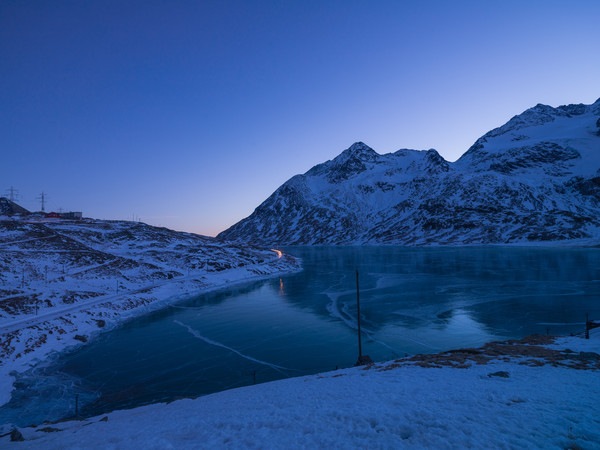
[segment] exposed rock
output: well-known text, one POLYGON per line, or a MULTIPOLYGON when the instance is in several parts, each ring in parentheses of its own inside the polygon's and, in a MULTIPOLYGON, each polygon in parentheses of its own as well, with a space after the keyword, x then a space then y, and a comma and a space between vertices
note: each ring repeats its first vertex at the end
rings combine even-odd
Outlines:
POLYGON ((18 442, 23 441, 25 440, 22 434, 19 430, 15 428, 15 429, 12 430, 10 434, 10 441, 14 442, 18 442))
POLYGON ((580 352, 578 356, 580 359, 589 360, 600 360, 600 354, 599 354, 592 352, 580 352))
POLYGON ((373 362, 369 355, 361 355, 355 364, 355 366, 373 365, 373 362))
POLYGON ((494 377, 509 378, 509 373, 505 371, 499 371, 492 373, 488 374, 488 377, 494 377))
POLYGON ((45 427, 41 428, 40 428, 35 431, 38 432, 44 432, 48 433, 53 432, 58 432, 63 430, 56 428, 48 426, 45 427))
MULTIPOLYGON (((580 370, 589 370, 596 371, 600 370, 600 358, 594 353, 584 359, 569 349, 561 350, 546 347, 550 344, 555 344, 555 337, 546 335, 531 335, 519 340, 511 340, 488 343, 477 349, 465 349, 453 350, 435 354, 416 355, 405 359, 397 360, 392 363, 381 366, 376 365, 375 370, 391 370, 397 367, 408 365, 414 365, 424 367, 449 367, 461 369, 466 369, 474 365, 483 365, 500 361, 507 362, 512 361, 522 365, 534 367, 549 365, 580 370)), ((497 372, 487 376, 503 376, 497 372)))
POLYGON ((12 201, 5 197, 0 197, 0 215, 26 214, 30 214, 30 212, 24 208, 12 201))

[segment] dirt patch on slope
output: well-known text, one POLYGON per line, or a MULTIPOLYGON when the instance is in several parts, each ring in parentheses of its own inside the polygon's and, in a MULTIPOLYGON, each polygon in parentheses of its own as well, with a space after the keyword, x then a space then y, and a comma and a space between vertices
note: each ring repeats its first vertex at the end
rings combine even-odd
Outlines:
POLYGON ((492 361, 515 362, 521 365, 536 366, 551 365, 555 367, 559 366, 582 370, 600 370, 600 355, 592 352, 574 352, 569 349, 560 350, 547 348, 546 346, 555 343, 556 336, 532 335, 519 340, 511 340, 488 343, 479 348, 467 348, 432 354, 416 355, 412 357, 393 361, 392 363, 384 365, 375 365, 369 367, 379 371, 391 370, 397 367, 413 365, 423 367, 443 367, 468 368, 475 364, 479 365, 486 364, 492 361))

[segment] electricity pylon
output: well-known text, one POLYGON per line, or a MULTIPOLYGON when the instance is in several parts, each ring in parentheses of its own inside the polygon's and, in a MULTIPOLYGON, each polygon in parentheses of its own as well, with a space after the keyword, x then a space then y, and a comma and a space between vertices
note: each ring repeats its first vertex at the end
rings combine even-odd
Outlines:
POLYGON ((18 190, 17 190, 12 186, 7 190, 8 196, 9 194, 9 199, 11 202, 15 202, 17 200, 18 196, 18 190))
POLYGON ((41 194, 37 199, 41 201, 41 211, 44 212, 45 210, 45 203, 47 199, 47 197, 45 193, 43 191, 41 194))

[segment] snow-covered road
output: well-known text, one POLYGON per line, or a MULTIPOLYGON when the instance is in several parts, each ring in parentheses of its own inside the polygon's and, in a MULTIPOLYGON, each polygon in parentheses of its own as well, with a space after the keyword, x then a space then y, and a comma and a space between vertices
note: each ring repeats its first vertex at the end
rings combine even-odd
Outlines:
POLYGON ((129 290, 120 294, 104 295, 68 305, 63 305, 46 309, 37 314, 16 319, 10 319, 0 322, 0 335, 10 333, 25 328, 41 324, 43 322, 63 316, 70 313, 82 311, 96 305, 117 300, 122 299, 137 293, 153 289, 167 284, 186 281, 196 277, 189 277, 185 276, 147 285, 135 290, 129 290))
POLYGON ((219 274, 213 274, 207 277, 206 273, 200 274, 193 274, 174 278, 146 285, 139 288, 112 295, 104 295, 84 300, 79 301, 73 304, 43 309, 41 313, 36 314, 14 319, 13 318, 0 322, 0 335, 10 333, 25 328, 38 325, 49 320, 55 319, 70 313, 81 312, 94 306, 109 302, 121 300, 139 293, 149 291, 165 285, 176 283, 182 283, 189 281, 203 282, 209 285, 218 286, 225 285, 229 282, 237 282, 253 278, 242 275, 251 269, 263 267, 262 265, 246 266, 243 270, 239 269, 232 269, 227 272, 226 276, 219 274))

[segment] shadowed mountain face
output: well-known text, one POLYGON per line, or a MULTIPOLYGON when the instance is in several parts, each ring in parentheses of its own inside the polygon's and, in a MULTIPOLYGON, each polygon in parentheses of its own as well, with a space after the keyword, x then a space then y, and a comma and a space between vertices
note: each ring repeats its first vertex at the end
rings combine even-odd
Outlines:
POLYGON ((268 245, 361 244, 432 245, 438 244, 521 243, 560 241, 578 243, 597 243, 600 236, 600 99, 591 105, 569 105, 556 108, 538 105, 513 118, 504 125, 485 134, 455 163, 448 162, 433 149, 425 151, 403 149, 393 153, 381 155, 361 142, 356 143, 332 160, 315 166, 303 175, 296 175, 281 186, 249 216, 218 235, 222 239, 268 245))
POLYGON ((4 197, 0 197, 0 215, 26 214, 29 214, 29 211, 10 200, 4 197))

